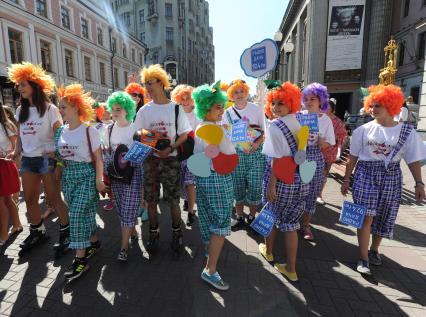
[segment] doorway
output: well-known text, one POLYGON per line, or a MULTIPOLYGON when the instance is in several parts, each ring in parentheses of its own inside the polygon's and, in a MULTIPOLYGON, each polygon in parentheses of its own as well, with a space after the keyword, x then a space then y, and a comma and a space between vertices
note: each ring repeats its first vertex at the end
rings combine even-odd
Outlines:
POLYGON ((347 110, 350 113, 352 97, 352 93, 330 93, 330 98, 335 98, 337 102, 335 113, 335 115, 341 119, 342 120, 344 120, 345 111, 347 110))

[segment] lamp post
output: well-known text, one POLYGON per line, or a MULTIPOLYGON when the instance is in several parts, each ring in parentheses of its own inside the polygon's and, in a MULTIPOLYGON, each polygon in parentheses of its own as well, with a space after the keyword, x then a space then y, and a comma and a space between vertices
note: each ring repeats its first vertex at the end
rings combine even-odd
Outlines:
POLYGON ((283 49, 286 55, 284 62, 286 76, 285 80, 288 80, 290 76, 288 69, 288 64, 289 58, 292 53, 294 50, 294 45, 290 40, 284 44, 283 49))

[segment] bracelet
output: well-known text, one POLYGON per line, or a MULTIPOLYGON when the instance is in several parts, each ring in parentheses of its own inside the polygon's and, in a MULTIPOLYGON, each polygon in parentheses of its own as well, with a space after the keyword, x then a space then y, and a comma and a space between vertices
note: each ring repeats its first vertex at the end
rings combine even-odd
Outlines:
POLYGON ((416 185, 414 187, 415 189, 419 187, 425 187, 425 184, 421 181, 416 181, 416 185))

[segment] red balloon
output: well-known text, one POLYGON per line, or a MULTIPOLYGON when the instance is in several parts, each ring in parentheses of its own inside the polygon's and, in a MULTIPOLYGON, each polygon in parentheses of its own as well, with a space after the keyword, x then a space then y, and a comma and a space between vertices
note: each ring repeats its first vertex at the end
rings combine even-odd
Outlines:
POLYGON ((297 165, 294 161, 293 157, 287 156, 289 157, 275 158, 273 160, 272 169, 273 173, 278 179, 284 183, 289 184, 293 184, 294 182, 294 177, 297 165))
POLYGON ((219 153, 219 155, 212 159, 214 170, 219 174, 227 174, 231 173, 235 169, 238 164, 239 158, 237 154, 225 155, 227 154, 219 153))

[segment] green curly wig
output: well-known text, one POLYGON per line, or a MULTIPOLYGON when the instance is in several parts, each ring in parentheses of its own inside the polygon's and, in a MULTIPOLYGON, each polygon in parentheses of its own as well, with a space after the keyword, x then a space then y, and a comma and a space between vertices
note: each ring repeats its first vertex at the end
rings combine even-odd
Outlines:
POLYGON ((220 104, 224 105, 227 101, 227 97, 225 93, 221 91, 220 86, 220 80, 211 86, 207 85, 207 84, 200 86, 193 90, 192 97, 194 101, 195 107, 194 111, 197 118, 203 120, 214 104, 220 104))
POLYGON ((117 91, 119 92, 115 92, 109 96, 106 102, 107 110, 112 113, 112 109, 113 105, 118 105, 127 113, 126 116, 126 120, 130 122, 132 122, 134 118, 135 114, 135 103, 131 96, 127 93, 122 91, 117 91))

